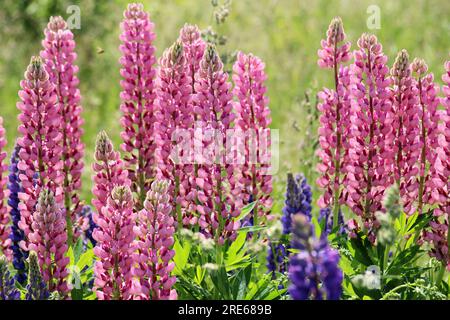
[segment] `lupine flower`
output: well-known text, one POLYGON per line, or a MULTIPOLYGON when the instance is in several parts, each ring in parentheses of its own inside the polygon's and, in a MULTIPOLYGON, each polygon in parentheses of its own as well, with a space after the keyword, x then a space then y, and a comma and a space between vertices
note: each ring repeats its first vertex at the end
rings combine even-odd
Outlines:
POLYGON ((144 203, 144 208, 138 214, 137 219, 139 223, 134 229, 137 236, 136 244, 138 251, 135 255, 134 259, 138 265, 135 269, 133 273, 138 276, 140 291, 136 297, 141 299, 162 300, 168 299, 172 300, 177 298, 177 292, 172 288, 176 280, 176 276, 170 276, 175 264, 172 261, 175 253, 172 247, 174 241, 173 237, 176 223, 172 212, 172 208, 168 192, 170 182, 166 180, 154 181, 144 203))
POLYGON ((283 273, 287 271, 287 264, 285 260, 288 255, 287 249, 284 244, 271 241, 268 246, 267 253, 267 261, 266 266, 269 273, 271 273, 273 278, 277 277, 276 276, 276 272, 279 272, 283 273))
POLYGON ((7 155, 4 149, 6 145, 5 130, 3 126, 3 119, 4 118, 0 117, 0 250, 3 254, 9 258, 11 257, 10 244, 10 235, 11 229, 9 225, 10 219, 8 211, 8 208, 5 204, 4 199, 9 196, 9 190, 5 190, 7 182, 7 178, 4 173, 8 170, 8 166, 3 162, 7 155))
POLYGON ((235 104, 235 108, 237 115, 236 127, 241 131, 245 138, 242 142, 245 150, 243 156, 245 157, 242 169, 242 177, 240 182, 243 186, 243 194, 247 199, 250 195, 257 203, 253 213, 257 214, 254 218, 255 225, 258 225, 258 218, 263 218, 270 210, 272 203, 272 199, 270 195, 272 191, 272 177, 269 173, 270 165, 269 161, 271 157, 267 157, 268 150, 262 150, 270 147, 270 139, 266 136, 269 132, 268 127, 271 121, 270 110, 268 107, 268 99, 266 93, 265 81, 267 77, 264 71, 265 66, 261 59, 250 54, 246 55, 242 53, 238 53, 236 62, 233 67, 233 80, 235 84, 234 95, 239 99, 235 104))
POLYGON ((150 20, 148 15, 143 9, 143 4, 128 4, 127 9, 124 13, 124 19, 121 24, 122 32, 120 36, 121 43, 120 48, 122 55, 120 61, 122 68, 120 72, 122 77, 121 83, 122 91, 120 95, 122 116, 121 123, 123 130, 121 134, 123 141, 122 148, 126 153, 124 160, 132 185, 132 190, 137 193, 137 200, 135 204, 138 210, 142 208, 146 193, 150 187, 150 180, 155 176, 155 164, 156 136, 154 131, 155 120, 155 94, 154 87, 156 70, 154 66, 156 61, 155 54, 155 48, 153 44, 155 38, 154 25, 150 20))
POLYGON ((129 186, 116 186, 112 191, 107 201, 107 205, 101 209, 102 214, 96 217, 96 222, 98 226, 93 232, 93 236, 97 243, 94 249, 94 253, 98 258, 94 266, 94 290, 99 300, 121 300, 130 299, 131 295, 131 273, 133 261, 132 255, 134 248, 132 244, 135 237, 133 230, 135 222, 135 215, 133 212, 133 197, 129 186))
POLYGON ((94 186, 92 191, 95 197, 92 201, 93 206, 96 208, 96 214, 94 214, 94 222, 98 224, 96 220, 98 216, 102 216, 102 208, 106 206, 107 200, 111 194, 111 192, 115 186, 130 186, 131 182, 128 178, 128 174, 120 157, 119 152, 114 151, 113 146, 111 141, 105 132, 101 131, 97 137, 94 157, 96 162, 92 166, 94 172, 96 173, 93 177, 94 186))
POLYGON ((28 249, 29 234, 35 232, 32 228, 33 215, 39 195, 43 189, 48 189, 54 194, 57 205, 63 204, 63 194, 61 186, 64 179, 62 171, 63 167, 63 162, 60 157, 62 153, 61 143, 62 135, 60 131, 61 120, 60 109, 53 85, 49 80, 49 76, 43 65, 42 60, 38 57, 33 57, 25 73, 25 78, 20 84, 22 88, 19 92, 20 102, 16 105, 21 112, 18 117, 20 124, 18 130, 21 135, 16 142, 20 147, 18 168, 21 172, 19 176, 23 190, 18 194, 21 201, 19 205, 21 220, 18 226, 24 231, 26 239, 21 244, 21 248, 28 249))
POLYGON ((292 216, 298 214, 302 214, 306 216, 311 220, 311 214, 312 206, 311 208, 312 196, 311 188, 308 184, 306 178, 302 175, 298 175, 294 178, 290 172, 287 177, 287 187, 285 205, 282 210, 283 214, 281 220, 283 224, 283 234, 290 234, 292 225, 292 216))
MULTIPOLYGON (((438 126, 440 118, 437 108, 439 104, 439 99, 437 95, 439 88, 434 82, 434 77, 432 73, 428 73, 428 67, 424 60, 416 58, 411 64, 411 68, 416 77, 414 82, 419 98, 420 112, 419 116, 420 120, 420 136, 422 148, 420 155, 419 166, 419 184, 417 210, 422 213, 423 204, 431 204, 434 202, 431 194, 435 188, 433 176, 439 177, 434 174, 433 170, 429 170, 430 164, 434 163, 437 155, 437 149, 439 145, 438 139, 439 135, 439 130, 438 126)), ((417 199, 413 198, 408 201, 413 202, 417 199)))
MULTIPOLYGON (((327 39, 321 41, 322 48, 318 52, 319 58, 318 63, 321 68, 330 68, 334 70, 335 89, 331 90, 326 88, 318 94, 320 101, 317 109, 322 113, 320 117, 319 138, 320 147, 318 154, 322 161, 318 165, 318 170, 322 176, 317 180, 317 184, 324 189, 324 193, 319 200, 318 204, 322 208, 329 207, 333 207, 334 215, 337 217, 339 211, 340 205, 344 203, 344 195, 341 191, 342 178, 340 173, 345 173, 345 164, 344 162, 346 151, 348 147, 346 139, 348 135, 349 127, 349 113, 350 109, 349 94, 349 68, 341 65, 349 60, 351 56, 349 42, 341 43, 345 41, 346 36, 344 31, 342 22, 340 18, 334 18, 331 22, 327 32, 327 39)), ((334 219, 335 223, 339 219, 334 219)))
POLYGON ((350 70, 351 99, 350 122, 351 120, 348 156, 346 162, 347 175, 345 181, 345 187, 348 195, 347 203, 353 212, 362 218, 367 228, 371 228, 375 217, 375 213, 383 208, 381 204, 385 190, 392 182, 391 170, 393 163, 393 147, 394 133, 392 127, 394 120, 389 88, 391 82, 389 76, 389 69, 386 64, 387 56, 383 53, 381 45, 375 35, 363 34, 358 41, 359 49, 354 52, 355 61, 350 70))
POLYGON ((288 290, 291 297, 295 300, 306 300, 310 299, 319 300, 339 300, 342 293, 342 288, 343 274, 338 265, 340 259, 339 254, 336 250, 329 247, 325 237, 318 239, 314 238, 313 226, 309 223, 308 218, 304 215, 297 215, 293 217, 293 234, 292 247, 301 251, 292 255, 289 262, 289 276, 291 284, 288 290))
MULTIPOLYGON (((181 153, 175 154, 175 145, 181 142, 177 136, 177 130, 188 130, 193 127, 193 114, 190 108, 191 91, 192 89, 188 81, 188 67, 183 52, 183 47, 182 42, 178 41, 165 51, 159 62, 160 66, 158 71, 157 86, 156 90, 158 111, 157 115, 158 121, 158 133, 160 138, 158 151, 158 176, 174 182, 169 188, 169 192, 171 196, 170 202, 177 212, 177 220, 180 225, 183 225, 183 215, 190 203, 186 197, 190 191, 191 185, 189 182, 189 177, 192 173, 193 166, 185 166, 184 157, 189 155, 186 150, 181 150, 181 153)), ((195 223, 195 221, 184 221, 188 224, 195 223)))
MULTIPOLYGON (((322 208, 324 209, 320 209, 318 219, 319 223, 324 223, 324 228, 322 231, 321 237, 325 237, 329 235, 333 229, 333 219, 334 217, 331 209, 329 208, 322 208)), ((338 233, 343 235, 346 231, 345 230, 345 224, 344 217, 341 210, 340 209, 338 216, 338 224, 340 227, 338 233)))
MULTIPOLYGON (((201 32, 197 26, 193 25, 185 24, 183 28, 180 31, 179 38, 183 45, 183 52, 188 68, 187 67, 188 77, 188 81, 191 86, 192 93, 195 94, 195 77, 198 72, 200 68, 200 62, 204 54, 206 46, 206 42, 201 38, 201 32)), ((192 103, 196 103, 193 100, 192 103)))
POLYGON ((38 258, 35 252, 31 251, 29 255, 28 262, 29 267, 28 274, 28 282, 26 287, 26 291, 25 300, 47 300, 50 296, 50 294, 46 283, 42 277, 38 261, 38 258))
MULTIPOLYGON (((187 80, 188 85, 191 87, 189 103, 189 109, 194 110, 194 120, 200 120, 199 116, 196 111, 198 108, 198 101, 196 101, 196 90, 195 85, 197 75, 200 69, 200 63, 205 51, 206 43, 201 36, 201 32, 197 26, 185 24, 183 28, 180 31, 179 39, 183 46, 183 52, 186 64, 187 80)), ((183 225, 193 225, 197 223, 199 214, 197 210, 195 202, 197 198, 197 188, 196 183, 198 176, 198 163, 192 164, 184 164, 184 172, 192 172, 188 180, 188 185, 186 192, 187 207, 183 215, 183 225)))
POLYGON ((21 284, 24 284, 27 276, 26 273, 25 261, 28 256, 28 253, 20 247, 20 242, 25 240, 24 232, 19 227, 20 216, 19 203, 19 192, 22 191, 19 178, 19 171, 17 166, 19 160, 18 156, 20 147, 16 144, 12 154, 9 169, 9 181, 8 185, 9 193, 8 204, 10 208, 11 224, 11 233, 10 235, 11 243, 10 247, 13 255, 12 263, 16 271, 15 279, 21 284))
POLYGON ((201 61, 195 85, 197 106, 196 112, 201 120, 197 121, 203 131, 199 133, 207 136, 209 132, 213 131, 213 135, 208 141, 202 140, 205 157, 198 169, 198 177, 195 182, 198 192, 198 203, 197 210, 200 214, 199 225, 204 234, 214 238, 219 244, 228 239, 232 241, 236 238, 236 231, 239 227, 239 222, 232 219, 238 216, 243 205, 242 188, 240 183, 239 168, 235 166, 233 161, 224 156, 224 148, 227 144, 226 133, 231 127, 234 120, 231 87, 227 80, 229 75, 223 70, 223 64, 214 47, 209 44, 201 61), (207 153, 214 149, 212 157, 207 153))
POLYGON ((411 214, 414 210, 411 200, 417 198, 419 187, 419 181, 417 177, 419 170, 418 164, 422 147, 422 143, 419 132, 419 116, 421 113, 417 97, 418 93, 411 76, 411 69, 409 63, 409 57, 406 50, 402 50, 398 54, 391 71, 391 76, 394 82, 394 86, 392 90, 393 109, 395 117, 393 125, 395 131, 394 148, 395 157, 394 172, 394 178, 400 188, 400 192, 404 203, 405 212, 411 214))
POLYGON ((431 167, 434 188, 431 195, 433 201, 439 205, 434 211, 435 219, 430 222, 431 230, 424 233, 424 239, 431 243, 433 247, 430 252, 430 255, 441 261, 450 271, 450 255, 448 242, 449 232, 450 200, 450 183, 448 178, 450 175, 450 146, 450 61, 445 62, 445 72, 442 78, 444 83, 443 88, 444 97, 442 98, 441 102, 445 109, 442 113, 441 117, 443 121, 442 135, 438 139, 437 155, 431 167))
POLYGON ((66 223, 64 211, 56 201, 53 193, 46 189, 42 189, 39 199, 32 217, 31 231, 28 236, 30 242, 29 246, 29 250, 36 252, 42 272, 42 276, 50 291, 57 291, 64 295, 68 293, 69 288, 65 278, 69 274, 67 267, 70 259, 65 255, 68 248, 67 243, 66 223))
POLYGON ((44 62, 50 81, 54 86, 54 90, 57 97, 58 110, 62 121, 57 124, 62 134, 62 152, 61 156, 63 161, 62 173, 64 178, 64 202, 69 244, 76 241, 76 240, 83 230, 77 230, 76 225, 76 221, 82 208, 78 194, 81 189, 81 177, 84 165, 83 163, 84 145, 81 141, 83 131, 82 126, 84 121, 81 116, 82 110, 80 103, 81 96, 78 88, 79 80, 76 75, 78 71, 78 66, 74 65, 77 55, 74 51, 75 47, 75 43, 73 34, 62 17, 58 16, 56 17, 51 17, 46 29, 44 30, 45 38, 42 42, 44 48, 41 52, 40 55, 44 62))
POLYGON ((15 279, 10 274, 8 268, 8 264, 7 260, 5 256, 0 256, 0 300, 20 300, 20 292, 15 286, 15 279))

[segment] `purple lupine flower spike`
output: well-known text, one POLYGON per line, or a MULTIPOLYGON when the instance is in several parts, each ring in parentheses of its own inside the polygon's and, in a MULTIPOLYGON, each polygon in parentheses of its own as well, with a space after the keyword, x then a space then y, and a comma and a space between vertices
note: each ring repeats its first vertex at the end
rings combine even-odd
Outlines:
POLYGON ((14 281, 14 277, 11 276, 8 270, 8 265, 7 260, 5 256, 0 256, 0 300, 20 300, 20 294, 19 290, 15 288, 14 281))
POLYGON ((295 300, 306 300, 310 299, 319 300, 338 300, 342 293, 342 288, 343 274, 338 265, 339 259, 339 255, 337 251, 329 246, 325 237, 319 239, 315 238, 313 227, 306 216, 302 215, 296 215, 292 217, 293 223, 293 231, 292 248, 300 250, 300 252, 291 256, 289 263, 289 276, 291 284, 288 290, 291 297, 295 300))
POLYGON ((9 169, 9 179, 8 186, 9 192, 8 204, 10 208, 11 223, 11 231, 10 235, 11 243, 10 247, 13 255, 12 263, 16 271, 15 279, 21 284, 24 284, 27 279, 25 261, 28 256, 28 252, 24 250, 20 247, 20 242, 24 240, 25 238, 24 232, 19 228, 20 215, 19 202, 19 192, 22 192, 19 176, 20 171, 17 166, 19 159, 19 153, 20 147, 17 143, 12 154, 9 169))

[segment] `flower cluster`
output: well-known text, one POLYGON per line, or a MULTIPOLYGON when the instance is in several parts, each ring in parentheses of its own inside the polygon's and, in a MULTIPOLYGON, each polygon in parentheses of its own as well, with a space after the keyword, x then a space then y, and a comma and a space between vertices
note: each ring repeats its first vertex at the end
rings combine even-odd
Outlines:
POLYGON ((32 227, 33 216, 39 195, 43 189, 47 189, 54 193, 56 204, 63 204, 63 194, 61 186, 64 179, 62 171, 63 167, 63 162, 59 156, 62 152, 61 143, 62 135, 60 129, 61 120, 60 109, 53 85, 49 80, 49 76, 40 57, 33 57, 25 73, 25 79, 21 81, 21 88, 19 92, 20 102, 16 105, 21 112, 18 117, 20 124, 18 130, 21 135, 16 142, 20 147, 18 168, 22 173, 18 175, 23 189, 19 194, 20 202, 19 206, 21 218, 19 225, 24 232, 26 239, 21 244, 22 248, 27 249, 29 241, 29 234, 35 231, 32 227))
POLYGON ((29 255, 28 262, 29 269, 28 272, 28 282, 26 287, 26 291, 25 300, 47 300, 50 296, 50 294, 46 283, 42 277, 38 261, 38 258, 35 252, 31 251, 29 255))
POLYGON ((21 192, 21 187, 19 177, 20 172, 17 167, 19 159, 18 156, 20 148, 16 143, 16 145, 11 156, 11 160, 9 168, 10 173, 8 177, 9 181, 8 186, 9 191, 8 204, 10 208, 11 224, 11 231, 10 236, 11 242, 10 246, 13 256, 12 263, 16 271, 15 279, 21 284, 25 284, 26 278, 25 260, 28 256, 28 253, 20 247, 20 242, 25 240, 23 231, 19 227, 20 218, 19 201, 19 192, 21 192))
POLYGON ((261 59, 250 54, 246 55, 240 51, 237 56, 237 60, 233 67, 233 79, 235 86, 233 91, 238 100, 235 104, 235 109, 238 116, 236 122, 236 126, 241 130, 245 137, 244 148, 245 148, 241 182, 243 189, 243 198, 248 199, 251 197, 253 201, 257 201, 257 206, 254 211, 253 216, 254 224, 258 226, 258 218, 263 218, 271 208, 272 202, 270 195, 272 191, 272 178, 270 174, 264 172, 270 170, 270 163, 266 163, 262 160, 270 160, 270 156, 260 153, 270 146, 270 139, 264 136, 268 133, 267 129, 271 121, 270 110, 268 107, 268 99, 266 95, 267 90, 264 83, 267 77, 264 71, 265 66, 261 59), (255 149, 259 151, 255 155, 255 149))
POLYGON ((62 142, 61 140, 63 168, 62 169, 64 193, 64 200, 69 244, 79 236, 83 230, 78 230, 82 226, 76 226, 77 217, 82 209, 78 192, 81 188, 81 177, 84 165, 83 163, 84 145, 81 141, 83 120, 81 115, 82 109, 80 103, 81 97, 78 87, 79 81, 76 75, 78 68, 74 63, 77 56, 75 52, 75 43, 73 34, 62 17, 59 16, 55 17, 51 17, 46 29, 44 30, 45 38, 42 42, 44 48, 41 52, 40 55, 44 62, 50 81, 54 86, 54 92, 57 98, 58 110, 62 121, 58 125, 62 134, 62 142))
MULTIPOLYGON (((194 118, 190 108, 191 91, 192 87, 189 85, 187 73, 188 68, 185 57, 183 53, 183 43, 179 40, 165 51, 159 62, 160 66, 158 71, 157 88, 156 90, 158 111, 157 116, 157 124, 159 139, 160 137, 158 152, 158 174, 161 178, 173 181, 173 184, 169 187, 170 199, 172 206, 177 210, 177 219, 179 224, 183 224, 183 213, 189 205, 186 197, 189 192, 190 186, 188 177, 191 173, 192 165, 185 166, 182 159, 188 155, 184 154, 185 150, 181 150, 180 154, 174 154, 173 146, 181 142, 182 137, 176 136, 178 130, 188 129, 193 127, 194 118)), ((195 223, 197 220, 184 222, 191 223, 195 223)))
POLYGON ((434 77, 432 73, 427 73, 428 67, 424 60, 416 58, 411 64, 411 68, 416 77, 414 80, 419 98, 420 114, 419 112, 420 126, 420 130, 421 150, 419 162, 419 188, 417 197, 408 201, 413 202, 417 199, 417 210, 422 213, 423 204, 431 204, 435 201, 432 197, 432 191, 436 189, 433 177, 439 178, 433 170, 429 170, 430 165, 434 164, 437 154, 437 149, 439 146, 439 130, 438 125, 440 120, 440 116, 438 111, 439 99, 437 95, 439 88, 434 82, 434 77))
POLYGON ((20 291, 15 287, 14 282, 14 277, 11 276, 8 269, 8 265, 7 260, 5 256, 0 256, 0 300, 20 300, 20 291))
POLYGON ((132 280, 133 248, 133 243, 135 236, 133 230, 135 219, 135 215, 133 212, 133 197, 129 186, 115 186, 107 200, 107 205, 101 208, 101 215, 97 215, 95 223, 99 226, 93 231, 93 238, 97 241, 94 252, 98 259, 95 263, 94 270, 94 290, 99 300, 123 300, 131 298, 132 290, 131 284, 132 280))
POLYGON ((294 177, 290 172, 287 177, 287 187, 285 205, 282 210, 283 214, 281 219, 283 226, 283 234, 290 234, 292 225, 292 216, 298 214, 302 214, 306 216, 311 220, 312 200, 312 195, 311 188, 308 184, 306 178, 302 175, 297 175, 294 179, 294 177))
POLYGON ((137 218, 139 225, 135 227, 135 232, 137 237, 136 246, 138 251, 135 255, 134 259, 137 265, 133 273, 140 279, 139 285, 141 289, 138 298, 155 300, 168 299, 172 300, 177 298, 177 293, 172 287, 176 280, 176 278, 170 274, 175 265, 171 261, 175 253, 171 248, 174 242, 173 237, 176 223, 173 216, 168 192, 169 186, 169 180, 153 181, 144 203, 144 208, 138 213, 137 218))
POLYGON ((293 233, 292 248, 299 250, 299 253, 293 254, 290 259, 289 264, 289 276, 291 283, 289 289, 289 293, 294 300, 306 300, 310 299, 319 300, 339 300, 342 293, 342 288, 343 274, 338 265, 340 257, 337 251, 329 247, 325 237, 318 239, 314 238, 313 226, 309 222, 307 217, 303 215, 297 215, 293 217, 293 233))
MULTIPOLYGON (((183 46, 183 53, 186 65, 187 79, 187 83, 190 87, 190 98, 188 102, 190 110, 194 110, 194 120, 198 120, 200 119, 196 111, 198 108, 198 103, 195 98, 197 93, 195 85, 197 76, 200 69, 200 62, 205 52, 206 44, 202 38, 201 33, 197 26, 185 24, 183 28, 180 30, 179 39, 183 46)), ((183 185, 185 198, 183 217, 183 226, 195 225, 198 221, 199 214, 196 207, 197 191, 198 165, 196 162, 194 165, 187 163, 183 166, 185 172, 191 173, 186 181, 183 185)), ((192 128, 188 131, 191 138, 193 134, 192 128)))
POLYGON ((120 95, 122 116, 121 121, 123 129, 121 136, 123 140, 122 148, 126 153, 124 160, 132 185, 132 190, 137 193, 138 199, 135 204, 138 209, 142 208, 146 193, 150 187, 150 180, 154 177, 155 169, 155 152, 156 148, 155 123, 155 90, 154 92, 156 70, 154 66, 156 60, 154 42, 155 36, 153 23, 149 20, 149 16, 143 9, 143 4, 129 4, 127 9, 124 13, 124 19, 121 25, 122 33, 120 37, 121 42, 120 49, 122 56, 120 60, 122 67, 120 72, 122 77, 121 83, 122 91, 120 95))
POLYGON ((92 201, 93 206, 96 208, 96 214, 94 214, 94 222, 98 224, 95 218, 102 215, 102 208, 106 206, 109 197, 114 187, 119 186, 128 185, 132 184, 128 178, 128 174, 120 157, 119 152, 114 151, 113 145, 106 132, 102 131, 97 136, 94 158, 96 162, 93 165, 93 171, 96 173, 93 178, 94 186, 92 192, 95 197, 92 201))
POLYGON ((404 202, 404 208, 407 213, 413 213, 413 208, 411 199, 416 199, 418 195, 419 183, 417 176, 419 172, 419 161, 422 144, 419 133, 419 119, 420 111, 417 97, 418 93, 413 81, 409 61, 409 56, 406 50, 402 50, 398 54, 391 71, 394 84, 392 91, 393 111, 395 115, 393 125, 395 132, 394 146, 395 162, 393 171, 395 180, 399 186, 401 195, 404 202))
POLYGON ((241 194, 242 190, 239 168, 234 165, 235 161, 226 157, 225 150, 227 143, 227 130, 231 128, 236 116, 233 112, 232 93, 227 73, 223 70, 223 64, 216 50, 212 45, 208 45, 200 64, 200 68, 195 86, 197 92, 195 98, 198 104, 198 112, 200 119, 197 123, 201 123, 204 132, 213 129, 216 134, 208 141, 204 141, 206 150, 215 150, 215 159, 206 159, 205 164, 199 165, 197 183, 199 204, 198 209, 201 215, 199 219, 199 225, 205 234, 216 238, 219 243, 223 243, 227 239, 234 240, 240 224, 233 218, 238 216, 243 205, 243 200, 241 194))
POLYGON ((441 261, 450 271, 450 256, 448 243, 450 208, 450 183, 448 178, 450 174, 450 150, 448 146, 450 145, 450 61, 445 62, 445 72, 442 78, 444 83, 443 90, 444 96, 441 102, 445 109, 442 113, 441 117, 443 121, 442 135, 438 139, 438 146, 436 150, 436 157, 431 168, 432 180, 434 188, 431 195, 435 203, 440 206, 434 210, 435 219, 430 222, 431 230, 424 233, 424 239, 433 244, 430 255, 441 261))
POLYGON ((318 154, 322 162, 317 165, 321 176, 317 181, 318 186, 325 190, 324 194, 319 200, 319 205, 321 208, 332 207, 336 215, 340 206, 344 201, 344 196, 340 187, 342 182, 341 173, 345 173, 345 167, 344 160, 347 147, 347 140, 349 128, 349 113, 350 109, 349 94, 349 68, 341 65, 346 62, 351 58, 349 41, 342 44, 345 40, 346 36, 344 31, 342 22, 340 18, 333 18, 327 32, 327 39, 321 42, 322 49, 318 51, 319 59, 318 63, 321 68, 330 68, 334 70, 334 78, 335 86, 334 90, 326 88, 318 94, 320 101, 318 108, 321 113, 320 119, 319 136, 320 149, 318 150, 318 154))
POLYGON ((36 252, 41 269, 43 278, 47 285, 50 291, 57 291, 63 295, 68 294, 69 288, 65 278, 69 273, 66 267, 69 262, 69 258, 65 256, 68 248, 67 242, 66 225, 66 220, 64 216, 64 210, 56 202, 54 194, 47 189, 43 189, 40 194, 36 208, 33 213, 31 226, 32 230, 28 235, 29 242, 29 250, 36 252))
POLYGON ((345 185, 348 196, 347 203, 354 213, 362 217, 368 228, 373 224, 374 213, 382 208, 381 203, 385 190, 391 183, 390 169, 392 165, 394 132, 392 126, 394 119, 389 88, 390 83, 389 72, 387 65, 387 56, 383 54, 382 47, 375 35, 363 34, 358 41, 359 49, 354 52, 354 62, 351 66, 350 73, 350 95, 351 103, 350 116, 349 145, 346 166, 347 175, 345 185))
POLYGON ((8 196, 8 190, 5 190, 7 182, 7 178, 4 173, 7 171, 8 167, 4 162, 7 155, 4 149, 6 145, 5 130, 3 126, 3 119, 4 118, 0 117, 0 250, 4 255, 9 257, 11 255, 10 248, 10 229, 9 224, 10 218, 8 212, 8 208, 5 204, 5 200, 8 196))

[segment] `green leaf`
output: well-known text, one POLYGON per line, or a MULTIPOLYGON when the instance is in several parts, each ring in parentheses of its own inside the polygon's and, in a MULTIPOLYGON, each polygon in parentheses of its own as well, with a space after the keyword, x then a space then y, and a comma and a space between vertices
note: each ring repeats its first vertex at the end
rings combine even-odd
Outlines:
POLYGON ((251 226, 247 227, 244 227, 237 230, 238 234, 239 233, 258 232, 264 230, 268 228, 267 226, 251 226))
POLYGON ((240 215, 238 217, 234 218, 235 221, 239 221, 243 219, 249 214, 251 213, 257 203, 257 201, 254 201, 244 207, 241 211, 240 215))
POLYGON ((187 242, 184 243, 184 248, 181 244, 178 238, 176 238, 174 244, 173 248, 175 251, 175 255, 173 259, 175 264, 174 273, 176 275, 181 275, 188 261, 191 250, 191 245, 187 242))
POLYGON ((73 254, 74 252, 74 262, 77 263, 83 251, 83 241, 81 237, 79 237, 77 242, 76 243, 74 247, 73 254))

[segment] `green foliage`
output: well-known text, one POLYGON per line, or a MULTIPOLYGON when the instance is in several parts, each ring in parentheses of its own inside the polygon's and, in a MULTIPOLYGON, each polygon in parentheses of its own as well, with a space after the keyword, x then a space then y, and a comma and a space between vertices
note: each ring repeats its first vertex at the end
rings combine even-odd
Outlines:
POLYGON ((230 245, 218 245, 211 240, 203 238, 200 234, 184 231, 176 238, 174 249, 176 253, 174 258, 175 266, 174 273, 177 277, 176 288, 180 299, 204 299, 208 300, 215 299, 247 300, 266 299, 280 299, 286 290, 277 288, 282 282, 286 282, 284 274, 279 280, 273 280, 270 275, 261 273, 258 269, 257 255, 248 251, 246 244, 247 232, 240 232, 234 242, 230 245))

